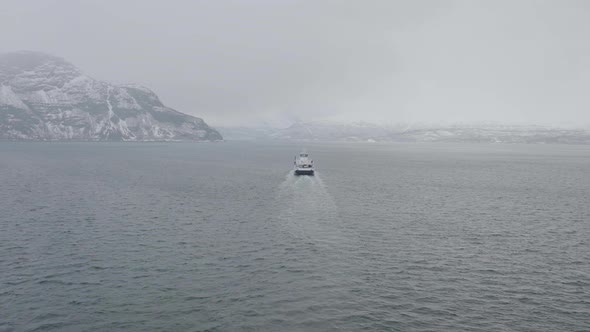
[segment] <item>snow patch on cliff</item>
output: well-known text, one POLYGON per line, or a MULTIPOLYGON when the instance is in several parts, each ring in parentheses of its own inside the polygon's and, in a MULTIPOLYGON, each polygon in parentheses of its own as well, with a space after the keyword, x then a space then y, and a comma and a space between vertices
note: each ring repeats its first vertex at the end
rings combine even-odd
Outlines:
POLYGON ((15 94, 11 87, 6 85, 2 85, 0 88, 0 105, 6 105, 15 107, 20 109, 24 109, 28 110, 29 109, 20 98, 19 96, 15 94))

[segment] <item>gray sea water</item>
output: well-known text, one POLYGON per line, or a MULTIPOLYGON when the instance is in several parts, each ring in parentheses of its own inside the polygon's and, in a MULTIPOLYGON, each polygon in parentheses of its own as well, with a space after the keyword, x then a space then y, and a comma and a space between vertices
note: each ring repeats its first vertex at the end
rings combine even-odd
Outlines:
POLYGON ((0 331, 590 331, 590 146, 312 143, 305 146, 314 159, 319 174, 312 178, 291 176, 292 158, 304 146, 294 143, 229 142, 210 144, 159 143, 5 143, 0 143, 0 331))

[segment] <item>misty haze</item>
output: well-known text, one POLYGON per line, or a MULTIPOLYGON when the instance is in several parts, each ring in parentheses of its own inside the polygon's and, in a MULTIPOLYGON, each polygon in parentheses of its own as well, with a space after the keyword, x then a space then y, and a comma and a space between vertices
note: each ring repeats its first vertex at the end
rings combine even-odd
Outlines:
POLYGON ((590 331, 590 97, 590 3, 579 1, 409 1, 232 1, 3 1, 0 15, 0 331, 590 331))

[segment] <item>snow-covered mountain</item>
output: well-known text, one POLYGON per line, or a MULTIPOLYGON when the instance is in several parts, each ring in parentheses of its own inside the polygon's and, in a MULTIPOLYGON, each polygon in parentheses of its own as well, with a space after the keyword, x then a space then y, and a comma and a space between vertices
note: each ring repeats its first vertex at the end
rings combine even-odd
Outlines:
POLYGON ((583 128, 567 128, 531 125, 513 125, 484 123, 476 124, 409 124, 383 125, 360 122, 352 123, 308 122, 298 122, 286 128, 279 129, 241 128, 237 131, 233 128, 220 129, 230 137, 261 139, 339 141, 397 142, 468 142, 491 143, 542 143, 577 144, 590 144, 590 130, 583 128))
POLYGON ((210 127, 200 118, 181 113, 163 105, 155 93, 144 87, 137 85, 115 85, 94 79, 85 75, 77 68, 61 58, 37 52, 23 51, 0 54, 0 139, 23 140, 114 140, 137 141, 170 140, 222 140, 221 135, 214 129, 210 127))

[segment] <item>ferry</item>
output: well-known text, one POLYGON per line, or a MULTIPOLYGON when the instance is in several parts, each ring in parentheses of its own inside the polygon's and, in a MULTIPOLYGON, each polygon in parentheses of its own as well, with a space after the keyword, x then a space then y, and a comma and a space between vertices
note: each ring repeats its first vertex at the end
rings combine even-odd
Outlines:
POLYGON ((294 163, 295 167, 294 172, 295 175, 308 175, 313 176, 314 174, 313 160, 311 160, 307 152, 303 152, 296 156, 295 155, 295 159, 294 163))

